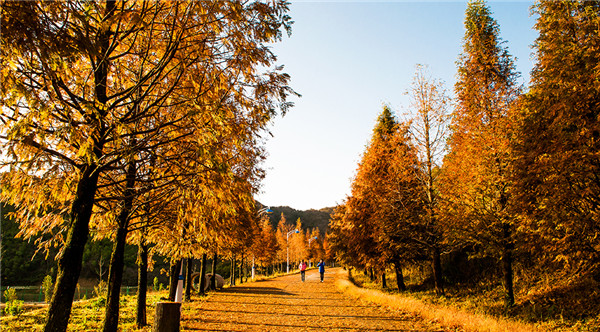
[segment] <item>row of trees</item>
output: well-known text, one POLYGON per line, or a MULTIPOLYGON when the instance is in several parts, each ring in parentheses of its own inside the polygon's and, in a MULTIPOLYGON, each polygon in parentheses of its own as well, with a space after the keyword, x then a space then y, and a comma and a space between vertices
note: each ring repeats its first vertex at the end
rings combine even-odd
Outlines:
POLYGON ((263 218, 260 223, 260 233, 255 236, 259 239, 256 243, 256 250, 254 250, 254 257, 261 266, 265 267, 269 267, 283 272, 287 272, 287 266, 288 261, 290 265, 290 270, 296 269, 300 261, 304 260, 311 263, 315 260, 321 259, 326 260, 331 258, 328 248, 328 240, 323 235, 318 228, 307 229, 303 229, 302 221, 298 218, 295 224, 288 223, 283 213, 275 229, 267 217, 263 218))
MULTIPOLYGON (((44 331, 66 331, 87 239, 109 238, 113 243, 103 331, 117 331, 124 248, 128 242, 139 246, 140 286, 146 286, 145 271, 152 253, 174 258, 170 276, 176 275, 182 259, 220 251, 231 252, 251 246, 257 216, 253 196, 264 173, 259 164, 264 157, 262 137, 270 120, 290 107, 287 97, 295 92, 288 87, 289 76, 275 65, 276 58, 267 45, 280 40, 284 32, 290 33, 291 23, 287 1, 141 2, 108 0, 101 2, 2 2, 2 31, 1 49, 2 111, 0 116, 1 170, 1 200, 15 206, 14 218, 20 225, 20 237, 36 240, 42 250, 55 247, 59 250, 57 277, 44 331)), ((141 287, 139 311, 145 310, 145 287, 141 287)))
POLYGON ((545 266, 579 276, 590 275, 600 278, 600 124, 600 53, 596 50, 600 44, 600 6, 597 2, 579 1, 541 1, 534 6, 539 34, 534 46, 536 62, 528 92, 519 86, 513 58, 499 37, 499 28, 484 1, 470 1, 466 12, 463 51, 459 58, 455 100, 451 101, 441 83, 429 77, 423 67, 419 67, 410 90, 412 118, 399 122, 386 106, 380 115, 353 182, 351 195, 335 212, 332 223, 330 241, 340 260, 359 268, 374 268, 382 274, 391 263, 395 267, 400 289, 404 289, 402 267, 429 260, 437 293, 444 293, 440 253, 458 251, 495 259, 500 267, 507 305, 514 305, 514 260, 530 261, 530 266, 545 266))

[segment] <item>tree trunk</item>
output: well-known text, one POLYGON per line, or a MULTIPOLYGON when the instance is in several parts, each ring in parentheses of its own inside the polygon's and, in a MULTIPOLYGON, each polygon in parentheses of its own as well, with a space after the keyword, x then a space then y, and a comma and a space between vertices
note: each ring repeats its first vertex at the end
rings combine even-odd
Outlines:
POLYGON ((374 269, 372 268, 370 268, 370 280, 373 281, 375 280, 374 269))
POLYGON ((148 248, 143 236, 138 248, 138 280, 137 303, 137 308, 136 323, 139 330, 147 324, 146 315, 147 282, 148 254, 148 248))
POLYGON ((58 270, 56 282, 45 325, 44 331, 48 332, 61 331, 66 331, 71 311, 73 299, 81 270, 83 251, 89 235, 89 223, 91 216, 98 180, 98 174, 95 165, 91 165, 84 170, 78 184, 75 199, 72 204, 71 213, 71 222, 64 247, 64 251, 58 260, 58 270))
POLYGON ((205 279, 207 264, 207 254, 203 252, 202 257, 202 262, 201 264, 199 286, 198 294, 203 295, 205 295, 205 291, 206 283, 205 279))
POLYGON ((111 257, 109 272, 109 279, 107 299, 103 331, 108 332, 117 331, 118 326, 120 297, 124 265, 124 253, 129 222, 129 216, 132 210, 135 191, 135 181, 137 172, 137 168, 135 160, 128 162, 127 171, 127 177, 126 188, 124 193, 123 206, 118 216, 118 227, 111 257))
POLYGON ((442 275, 441 260, 439 248, 436 245, 433 250, 432 257, 432 262, 433 274, 435 286, 435 290, 438 295, 444 295, 444 288, 442 275))
POLYGON ((383 272, 381 277, 382 283, 382 288, 387 288, 386 274, 387 273, 383 272))
POLYGON ((124 257, 125 239, 128 231, 122 227, 118 227, 117 233, 113 249, 109 271, 109 278, 107 299, 103 329, 104 332, 108 332, 117 331, 118 324, 119 310, 120 291, 122 283, 122 277, 124 265, 124 257))
POLYGON ((396 263, 393 265, 395 266, 395 270, 397 283, 398 290, 401 291, 401 292, 406 290, 406 287, 404 281, 402 269, 400 264, 396 263))
POLYGON ((217 254, 215 251, 213 258, 212 265, 212 269, 211 284, 210 286, 212 290, 216 290, 216 276, 217 258, 217 254))
MULTIPOLYGON (((83 251, 89 235, 89 223, 92 213, 99 175, 98 165, 92 164, 81 167, 81 177, 78 182, 74 201, 71 206, 71 219, 62 253, 58 261, 58 272, 56 282, 43 331, 47 332, 66 331, 72 307, 73 298, 81 271, 83 251)), ((108 24, 106 28, 101 30, 98 34, 99 47, 96 51, 100 54, 100 59, 94 72, 94 85, 97 101, 104 106, 108 100, 106 94, 109 65, 108 58, 110 43, 109 39, 112 33, 108 24)), ((90 137, 94 140, 93 153, 97 159, 102 158, 104 129, 100 123, 90 137)), ((115 1, 106 1, 104 20, 108 21, 114 15, 115 1)), ((100 118, 104 115, 101 111, 99 115, 94 113, 93 118, 100 118)))
POLYGON ((188 258, 187 261, 186 277, 185 294, 185 301, 191 301, 191 297, 192 279, 193 258, 188 258))
POLYGON ((175 300, 177 287, 178 286, 179 274, 181 269, 182 259, 171 259, 170 271, 169 288, 169 295, 168 300, 172 302, 176 301, 175 300))
POLYGON ((504 244, 502 262, 502 267, 504 280, 505 296, 505 304, 508 308, 514 305, 513 278, 512 264, 513 260, 512 256, 513 246, 511 240, 511 232, 510 225, 504 222, 503 227, 504 244))
POLYGON ((239 269, 239 283, 241 284, 243 283, 244 263, 244 256, 242 251, 241 257, 239 269))
POLYGON ((230 281, 230 285, 235 287, 235 281, 236 277, 235 272, 236 274, 236 261, 235 256, 236 255, 232 254, 231 263, 230 281))

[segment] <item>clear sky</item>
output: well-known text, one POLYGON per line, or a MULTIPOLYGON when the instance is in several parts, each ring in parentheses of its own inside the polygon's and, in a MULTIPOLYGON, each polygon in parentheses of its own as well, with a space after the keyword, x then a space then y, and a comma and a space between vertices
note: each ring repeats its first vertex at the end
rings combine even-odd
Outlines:
MULTIPOLYGON (((267 175, 257 200, 268 206, 288 206, 301 210, 331 207, 341 203, 350 192, 350 185, 361 156, 370 137, 376 119, 385 103, 399 114, 408 112, 409 100, 405 93, 411 85, 417 63, 426 65, 432 77, 444 81, 448 90, 452 95, 456 72, 456 61, 462 50, 466 2, 452 1, 426 2, 392 1, 324 1, 292 2, 290 14, 294 22, 292 36, 273 46, 279 64, 285 65, 285 72, 291 75, 291 87, 303 96, 291 100, 296 104, 287 115, 274 120, 270 130, 274 136, 267 141, 268 158, 264 165, 267 175)), ((532 45, 538 33, 533 28, 536 19, 530 15, 531 2, 489 1, 492 16, 499 23, 501 38, 505 41, 510 53, 517 58, 517 69, 522 75, 521 83, 527 84, 533 64, 532 45)))

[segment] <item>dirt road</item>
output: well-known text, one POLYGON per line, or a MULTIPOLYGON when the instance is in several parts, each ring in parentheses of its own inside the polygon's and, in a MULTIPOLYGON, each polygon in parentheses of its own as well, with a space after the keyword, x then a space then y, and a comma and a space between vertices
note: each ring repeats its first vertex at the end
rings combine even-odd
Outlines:
POLYGON ((320 282, 318 272, 314 270, 307 271, 306 282, 301 282, 299 274, 281 277, 270 280, 244 284, 215 293, 197 309, 184 311, 182 315, 181 327, 183 331, 195 331, 199 330, 210 331, 443 331, 438 327, 410 315, 351 298, 340 292, 335 284, 335 279, 341 277, 341 269, 327 269, 324 282, 320 282))

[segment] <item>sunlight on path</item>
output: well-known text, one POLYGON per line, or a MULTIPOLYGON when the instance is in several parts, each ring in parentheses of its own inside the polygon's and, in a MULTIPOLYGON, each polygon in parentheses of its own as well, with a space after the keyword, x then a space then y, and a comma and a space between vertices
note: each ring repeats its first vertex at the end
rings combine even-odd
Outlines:
POLYGON ((181 331, 351 331, 442 331, 410 315, 350 298, 339 292, 334 282, 338 269, 328 269, 323 284, 319 280, 319 273, 315 270, 307 271, 305 282, 300 281, 300 274, 281 277, 265 281, 244 284, 215 293, 195 311, 183 313, 181 331))

